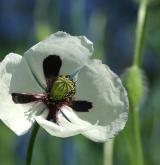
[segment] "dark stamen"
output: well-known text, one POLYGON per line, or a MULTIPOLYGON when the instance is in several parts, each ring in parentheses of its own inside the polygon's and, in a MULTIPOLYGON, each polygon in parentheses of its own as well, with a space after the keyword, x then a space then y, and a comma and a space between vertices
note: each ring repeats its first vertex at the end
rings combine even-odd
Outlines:
POLYGON ((78 100, 79 101, 72 101, 72 107, 75 111, 80 112, 88 112, 90 108, 91 110, 92 106, 92 103, 91 102, 78 100))
POLYGON ((62 61, 59 56, 55 55, 49 55, 48 57, 44 59, 43 64, 43 69, 46 80, 53 77, 57 77, 59 73, 61 65, 62 65, 62 61))
POLYGON ((36 95, 32 94, 25 94, 15 93, 10 94, 12 95, 12 100, 13 98, 14 103, 24 104, 36 101, 42 101, 45 97, 45 95, 41 94, 34 94, 36 95))

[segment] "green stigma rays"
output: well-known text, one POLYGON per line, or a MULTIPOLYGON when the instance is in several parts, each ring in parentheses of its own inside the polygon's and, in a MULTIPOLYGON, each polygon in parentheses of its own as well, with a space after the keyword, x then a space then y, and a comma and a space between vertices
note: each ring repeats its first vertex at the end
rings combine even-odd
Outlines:
POLYGON ((71 80, 70 80, 68 76, 66 76, 62 75, 62 76, 57 77, 57 79, 54 83, 51 90, 51 94, 52 98, 56 101, 64 100, 67 97, 72 97, 75 93, 75 83, 71 80))

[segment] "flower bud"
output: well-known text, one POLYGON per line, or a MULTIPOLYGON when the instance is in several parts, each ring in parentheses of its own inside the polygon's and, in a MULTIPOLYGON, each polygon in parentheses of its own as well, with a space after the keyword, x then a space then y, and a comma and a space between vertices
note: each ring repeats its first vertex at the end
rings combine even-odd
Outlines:
POLYGON ((144 78, 145 77, 143 73, 138 66, 133 66, 129 68, 124 72, 123 76, 122 74, 122 79, 125 87, 128 93, 129 100, 130 106, 130 110, 133 111, 133 110, 138 108, 141 102, 142 103, 144 99, 144 98, 146 95, 146 82, 144 78))

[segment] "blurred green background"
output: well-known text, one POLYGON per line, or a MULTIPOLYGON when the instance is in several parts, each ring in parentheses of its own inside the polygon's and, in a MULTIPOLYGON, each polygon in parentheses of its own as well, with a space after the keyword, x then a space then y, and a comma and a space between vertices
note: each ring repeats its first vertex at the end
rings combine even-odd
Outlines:
MULTIPOLYGON (((137 18, 138 4, 138 0, 76 0, 16 0, 0 0, 0 61, 4 58, 7 53, 14 52, 22 55, 30 47, 50 34, 60 30, 65 31, 73 35, 85 35, 94 42, 94 49, 95 47, 94 57, 102 59, 104 63, 107 63, 119 76, 126 68, 130 66, 132 62, 135 37, 135 29, 137 18)), ((140 109, 140 118, 142 141, 143 149, 144 153, 145 165, 156 165, 160 164, 160 96, 160 9, 160 4, 159 0, 153 0, 149 5, 149 10, 146 28, 143 68, 147 78, 148 90, 145 102, 140 109)), ((43 130, 39 131, 35 145, 33 160, 33 164, 44 165, 103 165, 103 144, 95 143, 90 141, 81 135, 66 139, 62 139, 50 136, 43 130)), ((12 132, 1 122, 0 125, 0 165, 23 165, 25 160, 27 145, 30 133, 20 137, 18 137, 12 132)), ((127 142, 122 131, 115 139, 114 143, 113 160, 113 165, 128 165, 128 154, 132 154, 127 149, 127 142)))

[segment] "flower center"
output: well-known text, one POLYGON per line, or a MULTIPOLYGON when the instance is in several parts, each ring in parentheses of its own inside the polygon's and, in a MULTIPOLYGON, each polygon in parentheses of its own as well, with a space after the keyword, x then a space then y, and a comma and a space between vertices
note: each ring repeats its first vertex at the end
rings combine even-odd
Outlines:
POLYGON ((53 84, 52 88, 51 89, 51 97, 52 97, 54 101, 58 101, 63 100, 68 97, 72 97, 75 93, 75 84, 71 79, 70 81, 69 76, 60 75, 62 76, 58 76, 56 80, 53 84))

